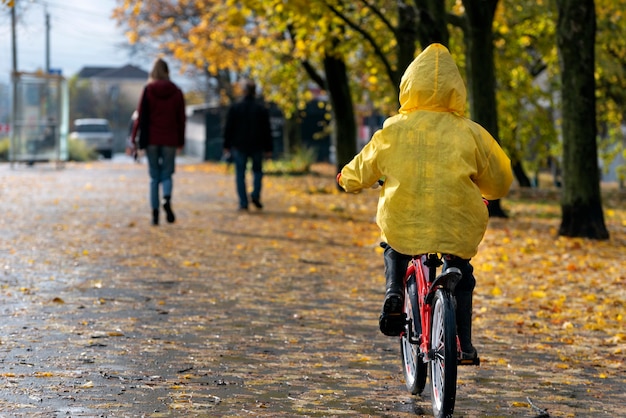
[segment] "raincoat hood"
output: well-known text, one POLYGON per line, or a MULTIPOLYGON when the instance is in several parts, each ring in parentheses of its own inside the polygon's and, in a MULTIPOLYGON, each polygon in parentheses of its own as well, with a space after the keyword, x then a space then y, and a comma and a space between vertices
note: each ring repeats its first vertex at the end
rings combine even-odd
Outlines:
POLYGON ((457 67, 447 48, 440 44, 435 43, 430 45, 420 54, 414 60, 407 68, 401 80, 399 98, 401 106, 399 112, 405 114, 417 110, 445 111, 463 115, 465 111, 467 93, 463 80, 457 67))

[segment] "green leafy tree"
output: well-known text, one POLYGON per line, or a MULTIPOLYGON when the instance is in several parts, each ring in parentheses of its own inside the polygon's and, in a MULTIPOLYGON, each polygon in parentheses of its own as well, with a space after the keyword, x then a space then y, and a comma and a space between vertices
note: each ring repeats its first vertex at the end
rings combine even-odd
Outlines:
MULTIPOLYGON (((520 168, 519 160, 529 172, 538 172, 549 161, 557 165, 562 156, 562 142, 555 127, 560 125, 559 103, 560 75, 556 38, 557 9, 555 1, 513 0, 501 0, 494 24, 496 53, 498 111, 500 140, 511 156, 514 169, 520 168)), ((596 5, 597 30, 595 56, 596 100, 599 156, 605 167, 609 166, 615 157, 624 151, 622 128, 626 87, 625 67, 626 57, 626 22, 624 18, 626 3, 622 0, 597 0, 596 5)), ((518 170, 515 175, 521 187, 530 186, 530 181, 518 170)))
POLYGON ((98 99, 94 93, 88 80, 82 80, 75 76, 68 81, 70 104, 70 121, 80 118, 87 118, 96 117, 96 115, 104 117, 100 112, 103 111, 98 99))
POLYGON ((556 46, 554 42, 555 36, 556 9, 535 0, 521 1, 504 0, 500 3, 499 12, 494 23, 495 43, 495 54, 497 77, 497 89, 500 142, 509 152, 517 181, 521 187, 529 187, 533 184, 527 174, 527 170, 535 174, 549 161, 555 162, 560 153, 559 141, 555 127, 556 117, 555 91, 558 87, 558 67, 556 46))
MULTIPOLYGON (((605 167, 609 166, 620 153, 623 161, 626 161, 626 141, 622 130, 626 108, 626 2, 622 0, 595 0, 597 25, 596 44, 596 90, 598 99, 596 104, 597 112, 599 135, 598 141, 599 155, 605 167)), ((626 167, 622 165, 621 167, 617 167, 618 177, 622 184, 626 178, 626 167)))

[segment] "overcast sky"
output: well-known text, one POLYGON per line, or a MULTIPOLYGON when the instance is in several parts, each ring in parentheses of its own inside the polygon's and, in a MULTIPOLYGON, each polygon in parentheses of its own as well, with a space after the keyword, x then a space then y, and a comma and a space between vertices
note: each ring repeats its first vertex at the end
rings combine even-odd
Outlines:
MULTIPOLYGON (((153 59, 131 57, 123 29, 116 26, 116 22, 110 18, 116 4, 116 0, 16 0, 17 8, 17 59, 18 71, 33 72, 46 67, 46 43, 45 16, 46 10, 50 17, 50 68, 60 69, 65 77, 69 78, 86 66, 96 66, 119 67, 130 63, 148 71, 153 59)), ((10 8, 0 5, 0 82, 9 82, 12 68, 11 32, 10 8)), ((179 77, 172 68, 174 81, 179 77)))

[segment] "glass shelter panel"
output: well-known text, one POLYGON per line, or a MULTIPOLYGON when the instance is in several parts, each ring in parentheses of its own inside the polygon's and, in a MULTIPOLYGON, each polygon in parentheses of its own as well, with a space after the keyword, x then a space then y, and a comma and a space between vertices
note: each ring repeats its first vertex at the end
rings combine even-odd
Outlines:
POLYGON ((18 73, 13 76, 13 111, 10 156, 11 162, 23 162, 32 163, 44 161, 68 161, 68 148, 67 144, 69 111, 68 89, 66 81, 62 76, 56 75, 18 73))

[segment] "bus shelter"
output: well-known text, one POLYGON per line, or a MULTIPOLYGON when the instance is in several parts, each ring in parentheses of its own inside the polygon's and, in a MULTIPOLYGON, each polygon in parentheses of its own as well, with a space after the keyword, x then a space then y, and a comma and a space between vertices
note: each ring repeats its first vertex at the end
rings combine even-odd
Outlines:
POLYGON ((69 95, 67 82, 60 74, 24 73, 13 73, 12 82, 13 95, 12 124, 9 158, 12 167, 14 163, 26 163, 31 165, 37 162, 56 162, 57 166, 63 164, 68 158, 69 95))

